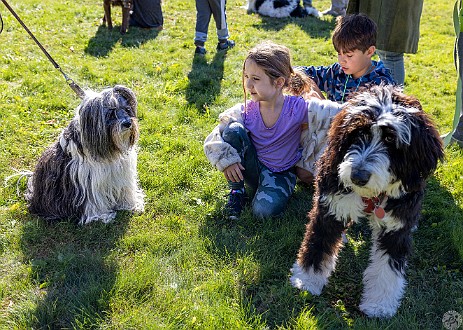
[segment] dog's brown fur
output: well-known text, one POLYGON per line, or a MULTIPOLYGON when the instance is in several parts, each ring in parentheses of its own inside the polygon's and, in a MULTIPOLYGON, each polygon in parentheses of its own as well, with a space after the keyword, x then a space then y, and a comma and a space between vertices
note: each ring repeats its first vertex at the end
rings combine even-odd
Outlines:
POLYGON ((111 11, 111 6, 122 6, 122 22, 120 30, 120 34, 125 34, 128 30, 129 21, 130 13, 133 7, 133 0, 103 0, 104 14, 103 20, 103 24, 107 23, 109 29, 112 29, 113 25, 112 26, 111 11))

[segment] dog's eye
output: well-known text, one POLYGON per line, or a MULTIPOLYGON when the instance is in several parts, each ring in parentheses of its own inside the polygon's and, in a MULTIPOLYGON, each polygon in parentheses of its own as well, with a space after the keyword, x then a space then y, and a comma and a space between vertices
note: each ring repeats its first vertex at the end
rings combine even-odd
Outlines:
POLYGON ((365 141, 369 140, 370 136, 371 135, 367 132, 363 131, 364 132, 359 132, 358 136, 359 138, 360 139, 364 141, 365 141))
POLYGON ((111 120, 117 119, 117 116, 116 111, 112 110, 114 111, 109 111, 107 114, 107 118, 111 120))
POLYGON ((384 141, 388 143, 394 143, 395 141, 395 137, 391 135, 387 135, 384 137, 384 141))
POLYGON ((130 116, 134 116, 134 113, 132 107, 128 106, 125 107, 125 112, 130 116))
POLYGON ((387 143, 388 143, 392 144, 396 142, 396 136, 394 131, 389 128, 385 128, 383 131, 383 140, 387 143))

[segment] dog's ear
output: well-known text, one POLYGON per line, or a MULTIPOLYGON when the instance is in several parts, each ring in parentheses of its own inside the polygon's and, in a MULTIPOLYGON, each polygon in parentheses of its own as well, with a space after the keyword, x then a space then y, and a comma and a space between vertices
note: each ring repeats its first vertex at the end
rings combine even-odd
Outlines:
POLYGON ((406 191, 415 191, 423 189, 425 185, 425 180, 433 173, 437 166, 439 161, 443 160, 444 155, 442 139, 430 118, 422 109, 420 102, 414 97, 393 93, 393 101, 407 108, 412 107, 418 111, 406 113, 406 120, 410 122, 411 138, 410 143, 408 147, 402 149, 402 164, 397 164, 402 168, 395 172, 402 177, 400 177, 406 191))
POLYGON ((116 85, 114 88, 114 92, 120 95, 125 99, 126 99, 129 105, 133 111, 133 116, 136 117, 137 113, 137 100, 135 95, 133 91, 130 89, 122 85, 116 85))
POLYGON ((321 157, 317 163, 317 173, 318 171, 317 179, 322 181, 320 185, 324 187, 330 192, 334 192, 340 189, 339 185, 341 184, 338 179, 338 167, 343 160, 343 158, 347 151, 351 141, 350 142, 349 134, 352 130, 352 126, 349 126, 350 116, 344 107, 333 119, 328 134, 328 139, 326 148, 321 157))
POLYGON ((105 103, 104 105, 102 94, 92 93, 87 96, 78 107, 78 120, 79 122, 81 139, 84 150, 88 153, 95 159, 103 159, 115 148, 107 131, 105 112, 105 103))
POLYGON ((336 168, 332 170, 337 170, 337 166, 343 161, 343 158, 349 148, 352 144, 355 137, 352 133, 355 130, 360 127, 366 127, 371 123, 371 118, 363 113, 355 113, 349 111, 350 107, 357 106, 350 101, 346 103, 341 111, 333 118, 328 135, 328 144, 327 149, 329 149, 326 156, 330 157, 330 163, 336 168))

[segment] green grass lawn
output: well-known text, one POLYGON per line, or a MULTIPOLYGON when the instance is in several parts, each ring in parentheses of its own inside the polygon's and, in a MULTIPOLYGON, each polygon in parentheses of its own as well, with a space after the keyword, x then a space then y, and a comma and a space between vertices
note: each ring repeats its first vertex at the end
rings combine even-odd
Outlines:
MULTIPOLYGON (((10 4, 67 74, 83 87, 98 90, 120 83, 132 88, 138 96, 141 135, 139 143, 139 178, 146 195, 146 211, 140 215, 120 213, 114 223, 80 226, 65 222, 49 223, 29 214, 23 197, 16 194, 16 185, 13 181, 0 188, 0 329, 7 329, 315 329, 441 329, 443 313, 453 310, 463 314, 463 151, 455 146, 446 147, 446 158, 429 182, 419 228, 414 234, 414 254, 409 260, 407 289, 397 315, 389 320, 370 320, 358 311, 362 273, 368 262, 369 236, 364 224, 355 225, 348 232, 349 241, 341 252, 339 263, 328 285, 318 298, 292 288, 289 282, 289 271, 303 237, 307 211, 311 208, 312 189, 299 185, 284 216, 266 221, 255 219, 247 210, 239 222, 227 221, 222 215, 227 190, 224 177, 207 162, 202 149, 203 140, 215 125, 218 113, 243 100, 241 81, 242 62, 248 50, 266 38, 291 48, 294 65, 329 65, 337 59, 329 37, 334 26, 333 17, 278 20, 245 14, 245 0, 228 0, 228 26, 237 46, 226 55, 215 52, 216 40, 212 22, 205 59, 194 59, 195 6, 192 0, 164 0, 165 29, 161 32, 132 28, 123 37, 118 33, 122 12, 116 7, 113 16, 116 26, 112 32, 101 26, 103 13, 102 2, 85 0, 21 0, 10 4)), ((56 70, 5 7, 0 4, 4 25, 0 40, 0 179, 13 174, 15 169, 32 171, 39 156, 56 138, 72 117, 79 100, 56 70)), ((452 17, 453 1, 428 0, 424 5, 419 53, 406 56, 406 93, 417 96, 443 135, 450 130, 454 113, 456 78, 453 56, 454 35, 452 17)), ((329 7, 328 0, 314 2, 320 11, 329 7)))

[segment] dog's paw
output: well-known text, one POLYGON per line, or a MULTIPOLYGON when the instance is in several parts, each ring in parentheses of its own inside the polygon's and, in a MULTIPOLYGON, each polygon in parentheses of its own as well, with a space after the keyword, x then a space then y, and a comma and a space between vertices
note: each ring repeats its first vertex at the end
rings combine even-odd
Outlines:
POLYGON ((79 222, 80 225, 83 225, 88 224, 95 221, 101 221, 104 223, 108 223, 115 219, 116 215, 117 215, 116 211, 108 211, 107 213, 103 213, 96 215, 86 215, 84 214, 81 218, 79 222))
POLYGON ((321 18, 323 15, 314 7, 307 7, 309 6, 305 7, 305 9, 308 15, 311 16, 318 18, 321 18))
POLYGON ((320 295, 323 288, 326 284, 329 279, 320 272, 315 272, 311 266, 308 271, 305 271, 296 261, 290 271, 292 272, 292 276, 290 277, 290 281, 293 286, 299 289, 307 291, 314 295, 320 295))
POLYGON ((370 318, 376 317, 377 318, 390 318, 395 315, 398 306, 394 306, 380 303, 366 302, 359 304, 359 309, 370 318))
POLYGON ((135 214, 139 215, 143 213, 145 209, 145 206, 143 197, 140 198, 139 198, 135 201, 134 205, 124 208, 134 213, 135 214))

